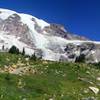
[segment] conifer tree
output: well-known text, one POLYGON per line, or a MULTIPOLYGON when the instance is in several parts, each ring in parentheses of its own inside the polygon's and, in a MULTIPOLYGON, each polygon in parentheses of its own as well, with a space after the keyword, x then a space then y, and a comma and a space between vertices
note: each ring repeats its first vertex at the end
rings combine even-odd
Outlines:
POLYGON ((25 55, 25 48, 23 48, 22 55, 25 55))
POLYGON ((36 54, 35 56, 35 52, 30 58, 32 60, 36 61, 37 59, 36 54))
POLYGON ((19 49, 15 46, 14 45, 9 49, 9 53, 15 54, 19 54, 19 49))
POLYGON ((4 44, 2 47, 2 50, 4 50, 4 44))

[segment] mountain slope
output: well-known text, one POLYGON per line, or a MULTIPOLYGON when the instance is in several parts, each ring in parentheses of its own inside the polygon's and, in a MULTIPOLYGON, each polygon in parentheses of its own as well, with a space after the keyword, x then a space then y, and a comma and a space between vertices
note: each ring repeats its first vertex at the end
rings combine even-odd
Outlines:
POLYGON ((75 61, 76 58, 82 54, 84 54, 88 60, 88 62, 99 62, 100 60, 100 58, 97 56, 100 55, 99 51, 100 49, 100 42, 91 41, 83 37, 68 33, 62 25, 54 24, 50 24, 46 22, 31 15, 26 14, 22 13, 17 13, 17 12, 5 9, 0 9, 0 42, 1 52, 3 44, 6 52, 7 51, 12 47, 10 46, 15 45, 21 52, 25 47, 25 53, 31 55, 35 52, 36 56, 38 57, 42 56, 42 58, 46 60, 59 61, 75 61), (91 57, 89 56, 92 56, 92 60, 90 60, 91 57), (69 52, 69 49, 70 49, 71 52, 69 52), (90 46, 92 45, 93 47, 90 46), (67 47, 68 47, 70 48, 66 48, 67 47))

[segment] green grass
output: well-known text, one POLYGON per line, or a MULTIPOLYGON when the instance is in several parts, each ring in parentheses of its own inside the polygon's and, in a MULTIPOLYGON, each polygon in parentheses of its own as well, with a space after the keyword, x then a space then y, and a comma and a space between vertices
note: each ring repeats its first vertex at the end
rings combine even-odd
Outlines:
POLYGON ((97 95, 92 92, 88 87, 91 86, 95 86, 99 88, 100 89, 99 81, 96 80, 96 78, 100 76, 100 71, 97 66, 99 65, 86 64, 80 63, 55 62, 46 61, 48 62, 46 63, 42 63, 45 61, 39 61, 41 60, 35 61, 30 60, 28 61, 29 65, 27 65, 27 61, 25 61, 25 57, 24 57, 21 55, 17 55, 6 53, 0 53, 0 66, 2 69, 5 65, 9 66, 13 64, 17 64, 19 60, 19 57, 22 63, 26 64, 27 67, 31 66, 36 72, 35 74, 23 75, 22 76, 18 75, 11 74, 7 73, 0 73, 0 100, 48 100, 51 98, 53 98, 53 100, 80 100, 83 98, 94 97, 98 100, 100 100, 100 91, 97 95), (89 81, 93 82, 93 84, 88 83, 90 82, 79 80, 79 78, 83 78, 89 81), (85 94, 84 90, 88 90, 87 94, 86 92, 85 94), (20 80, 21 82, 20 86, 19 84, 18 86, 20 80))

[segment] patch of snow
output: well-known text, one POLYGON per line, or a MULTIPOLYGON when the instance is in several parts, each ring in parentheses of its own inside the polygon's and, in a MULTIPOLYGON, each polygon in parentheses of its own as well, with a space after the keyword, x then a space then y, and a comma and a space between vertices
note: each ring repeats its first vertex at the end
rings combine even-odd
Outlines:
MULTIPOLYGON (((25 20, 25 18, 29 20, 33 23, 34 22, 30 19, 34 18, 39 26, 43 29, 45 26, 49 26, 50 24, 41 19, 39 19, 33 16, 28 14, 21 13, 19 14, 22 18, 23 21, 23 17, 25 20)), ((26 19, 26 21, 27 21, 27 20, 26 19)))
POLYGON ((30 20, 30 18, 27 18, 32 16, 26 15, 26 14, 20 14, 21 17, 21 20, 24 24, 27 24, 30 30, 30 33, 33 39, 35 39, 35 44, 37 46, 37 48, 44 48, 45 45, 47 44, 48 41, 47 40, 44 35, 37 33, 37 31, 34 29, 34 22, 30 20), (27 16, 28 16, 28 17, 27 16))
POLYGON ((0 8, 1 13, 0 14, 0 18, 4 20, 5 19, 6 19, 11 15, 15 13, 18 13, 16 12, 11 10, 5 9, 0 8))
POLYGON ((29 48, 25 48, 25 54, 30 56, 34 54, 34 50, 29 48))
POLYGON ((98 59, 95 59, 95 63, 98 63, 99 62, 98 59))
POLYGON ((60 56, 59 52, 58 54, 53 52, 54 51, 52 51, 48 49, 43 49, 43 59, 45 60, 58 61, 59 61, 60 56))
POLYGON ((95 54, 95 51, 93 50, 90 52, 93 54, 95 54))
POLYGON ((39 19, 35 18, 39 26, 41 26, 42 30, 45 26, 48 26, 51 25, 41 19, 39 19))
POLYGON ((30 49, 28 50, 29 47, 25 44, 22 42, 21 42, 17 39, 20 39, 15 37, 16 36, 8 35, 0 35, 0 40, 3 40, 4 42, 2 45, 6 46, 4 47, 9 49, 14 45, 18 48, 19 48, 20 51, 22 51, 25 46, 26 49, 26 53, 31 55, 33 52, 31 51, 34 51, 30 49))

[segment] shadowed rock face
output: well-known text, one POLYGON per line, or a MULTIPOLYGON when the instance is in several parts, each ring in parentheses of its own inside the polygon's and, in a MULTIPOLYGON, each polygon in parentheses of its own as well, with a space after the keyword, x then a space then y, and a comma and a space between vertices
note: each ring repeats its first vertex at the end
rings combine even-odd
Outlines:
POLYGON ((65 49, 66 57, 67 55, 67 60, 72 60, 74 62, 78 56, 79 58, 80 55, 84 55, 85 57, 85 62, 88 63, 93 63, 100 62, 100 46, 96 45, 92 43, 85 43, 77 45, 76 45, 72 43, 71 44, 67 44, 65 49))
POLYGON ((61 37, 69 40, 89 40, 87 38, 73 34, 71 34, 71 33, 66 31, 64 27, 64 26, 57 24, 50 24, 50 26, 46 26, 44 29, 47 33, 51 33, 49 35, 61 37))
POLYGON ((21 17, 16 14, 12 14, 14 15, 9 16, 7 19, 3 20, 1 30, 2 30, 9 33, 9 34, 20 35, 22 33, 23 34, 27 32, 28 30, 28 29, 27 25, 26 25, 22 23, 21 24, 20 18, 21 17))
POLYGON ((14 35, 12 36, 20 37, 20 39, 18 39, 26 44, 30 45, 31 47, 33 45, 34 47, 34 44, 29 33, 29 29, 27 25, 21 22, 21 20, 20 16, 15 13, 16 14, 14 14, 10 16, 6 19, 4 20, 0 19, 0 31, 4 31, 5 32, 9 35, 14 35))

